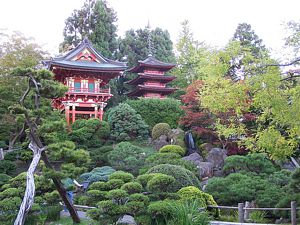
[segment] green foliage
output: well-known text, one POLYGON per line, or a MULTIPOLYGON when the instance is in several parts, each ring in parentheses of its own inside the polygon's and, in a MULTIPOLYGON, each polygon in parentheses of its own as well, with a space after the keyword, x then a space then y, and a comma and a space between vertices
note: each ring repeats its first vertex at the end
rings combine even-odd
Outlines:
POLYGON ((171 128, 169 124, 165 123, 159 123, 154 126, 153 125, 152 132, 152 138, 153 140, 157 139, 162 135, 164 135, 168 137, 169 133, 171 130, 171 128))
POLYGON ((122 187, 123 186, 125 182, 121 179, 109 179, 108 183, 107 181, 106 184, 106 185, 109 189, 110 190, 114 189, 118 189, 122 187))
POLYGON ((16 167, 15 163, 7 160, 1 160, 0 163, 0 173, 4 173, 10 175, 11 175, 15 172, 16 168, 16 167))
POLYGON ((119 204, 124 204, 127 197, 128 197, 128 193, 124 190, 120 189, 116 189, 109 191, 107 194, 107 198, 108 198, 118 203, 119 204))
POLYGON ((199 207, 198 202, 192 202, 183 202, 179 204, 175 204, 169 203, 172 211, 174 212, 171 219, 167 221, 167 224, 186 225, 209 225, 210 223, 210 218, 208 214, 204 212, 199 212, 199 207))
POLYGON ((284 170, 277 171, 269 175, 268 180, 271 183, 277 186, 282 187, 286 186, 291 182, 292 176, 291 178, 292 173, 291 171, 283 169, 284 170))
POLYGON ((189 187, 184 187, 182 188, 177 192, 182 200, 185 201, 196 201, 199 206, 202 207, 206 208, 207 207, 206 202, 204 196, 204 192, 203 192, 199 189, 197 187, 191 186, 187 186, 189 187))
POLYGON ((99 181, 107 181, 110 175, 114 173, 115 171, 116 170, 111 167, 107 166, 102 166, 104 167, 98 167, 93 169, 91 172, 80 175, 80 179, 82 179, 84 181, 89 181, 91 183, 99 181))
POLYGON ((138 176, 136 179, 144 188, 146 188, 148 181, 152 179, 156 174, 154 173, 146 173, 148 174, 143 174, 138 176))
POLYGON ((99 119, 90 119, 88 120, 76 120, 72 125, 72 130, 70 134, 70 136, 71 140, 77 143, 77 145, 81 146, 92 147, 98 147, 104 144, 105 140, 109 137, 110 132, 110 128, 108 123, 104 121, 100 121, 99 119))
MULTIPOLYGON (((98 190, 105 191, 112 190, 110 189, 112 188, 108 187, 107 182, 99 181, 97 182, 95 182, 90 185, 89 186, 89 190, 98 190)), ((114 179, 112 180, 116 180, 118 179, 114 179)))
POLYGON ((274 206, 278 201, 280 199, 284 197, 285 193, 283 189, 269 182, 265 179, 261 177, 237 173, 233 173, 224 178, 212 178, 209 182, 206 187, 206 191, 214 197, 218 204, 223 205, 235 205, 240 202, 251 201, 255 200, 259 207, 267 207, 274 206))
POLYGON ((57 204, 58 206, 59 202, 60 200, 61 202, 60 196, 58 192, 59 191, 54 190, 56 191, 49 192, 44 194, 43 198, 44 198, 49 205, 53 205, 57 204))
POLYGON ((146 172, 152 167, 161 164, 168 164, 177 165, 189 170, 195 174, 196 175, 198 174, 198 170, 195 164, 191 163, 190 161, 184 160, 183 160, 179 154, 175 153, 155 153, 146 158, 146 164, 140 171, 140 173, 145 172, 146 172))
POLYGON ((175 201, 170 201, 164 200, 166 201, 158 201, 150 203, 147 209, 147 212, 151 217, 153 219, 157 222, 161 222, 162 224, 166 224, 167 219, 171 218, 174 212, 172 209, 171 205, 174 204, 179 204, 175 201))
POLYGON ((176 145, 166 145, 164 146, 160 149, 159 150, 160 153, 174 153, 178 154, 182 156, 184 156, 186 152, 187 151, 180 146, 176 145))
POLYGON ((108 155, 113 149, 114 148, 110 145, 104 145, 103 147, 97 148, 89 149, 91 160, 91 166, 94 167, 92 168, 101 166, 109 164, 108 163, 108 155))
POLYGON ((169 124, 171 128, 177 128, 179 119, 183 114, 183 110, 180 108, 181 104, 180 102, 174 99, 168 98, 164 99, 146 98, 140 98, 142 99, 134 100, 129 100, 125 102, 137 111, 136 112, 140 114, 143 119, 150 127, 154 127, 156 124, 161 123, 165 123, 169 124))
POLYGON ((276 169, 273 163, 267 158, 265 154, 253 153, 254 154, 249 154, 245 156, 241 156, 237 155, 230 156, 225 159, 225 162, 223 170, 227 174, 234 172, 239 172, 244 171, 249 172, 253 172, 257 174, 265 173, 266 174, 270 174, 275 173, 276 169))
POLYGON ((120 103, 119 105, 109 110, 108 115, 108 122, 111 128, 111 137, 119 141, 129 140, 133 140, 137 138, 141 140, 145 139, 149 136, 148 127, 140 115, 131 107, 128 104, 124 103, 120 103))
POLYGON ((113 173, 109 176, 109 180, 115 179, 119 179, 125 182, 125 183, 133 181, 134 177, 132 174, 122 171, 117 171, 113 173))
POLYGON ((175 178, 175 180, 174 184, 170 187, 170 191, 176 191, 183 187, 189 186, 193 186, 200 187, 200 183, 196 176, 190 171, 186 169, 179 166, 167 164, 162 164, 152 167, 147 173, 147 174, 154 173, 160 173, 165 174, 171 176, 175 178))
POLYGON ((124 183, 126 184, 122 185, 121 189, 126 191, 129 194, 139 193, 142 192, 143 188, 141 184, 137 182, 127 182, 129 183, 124 183))
POLYGON ((144 148, 139 147, 134 145, 129 142, 121 142, 115 146, 114 150, 109 153, 108 156, 108 160, 111 166, 112 166, 117 169, 127 171, 132 173, 137 174, 139 169, 143 166, 145 161, 146 157, 153 153, 150 149, 144 148))
POLYGON ((2 173, 0 173, 0 187, 8 182, 11 178, 9 175, 2 173))
POLYGON ((163 174, 155 174, 147 183, 147 189, 151 192, 157 193, 164 192, 168 192, 168 191, 175 181, 175 178, 171 176, 163 174))
POLYGON ((300 193, 300 168, 297 168, 293 173, 291 177, 292 178, 290 182, 290 186, 294 192, 299 193, 300 193))
POLYGON ((64 40, 60 46, 61 50, 67 50, 69 46, 74 45, 76 47, 83 38, 88 37, 97 49, 106 57, 110 57, 115 56, 117 47, 116 33, 117 29, 116 25, 114 24, 117 20, 117 16, 113 9, 108 7, 106 1, 100 0, 94 0, 90 1, 85 1, 83 6, 79 9, 74 10, 71 15, 71 16, 66 19, 65 23, 64 32, 64 40))
POLYGON ((148 205, 149 201, 149 197, 146 196, 146 195, 138 193, 134 193, 136 194, 131 194, 129 197, 129 201, 140 202, 142 202, 146 205, 148 205))
POLYGON ((144 60, 149 54, 148 39, 150 34, 151 39, 152 49, 152 54, 154 53, 155 57, 160 60, 166 62, 174 62, 173 44, 170 38, 169 32, 160 28, 156 28, 152 30, 148 27, 142 29, 134 30, 132 29, 125 32, 125 36, 120 42, 119 48, 121 57, 125 56, 128 62, 129 67, 135 66, 139 60, 144 60))

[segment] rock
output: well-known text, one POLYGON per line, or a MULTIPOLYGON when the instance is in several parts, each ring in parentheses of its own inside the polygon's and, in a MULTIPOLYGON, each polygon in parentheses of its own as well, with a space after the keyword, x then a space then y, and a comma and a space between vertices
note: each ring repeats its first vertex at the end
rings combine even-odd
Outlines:
POLYGON ((193 153, 189 155, 182 158, 182 159, 193 162, 195 165, 199 165, 200 162, 204 162, 203 161, 202 155, 201 157, 198 153, 193 153))
POLYGON ((161 135, 158 139, 154 140, 152 143, 155 149, 158 150, 164 146, 169 144, 168 139, 169 138, 165 135, 161 135))
POLYGON ((203 179, 206 179, 213 176, 213 164, 210 162, 200 162, 197 166, 197 167, 199 170, 200 177, 203 179))
POLYGON ((177 145, 181 146, 181 147, 185 148, 184 135, 184 131, 178 128, 176 129, 172 129, 170 133, 169 134, 170 144, 177 145))
POLYGON ((135 218, 130 215, 122 215, 124 216, 120 217, 116 223, 117 224, 122 224, 133 225, 137 225, 136 221, 133 219, 135 218))
POLYGON ((207 163, 208 162, 211 162, 213 164, 213 168, 221 170, 223 169, 225 158, 227 157, 226 152, 226 150, 219 148, 212 148, 209 152, 206 158, 207 163))

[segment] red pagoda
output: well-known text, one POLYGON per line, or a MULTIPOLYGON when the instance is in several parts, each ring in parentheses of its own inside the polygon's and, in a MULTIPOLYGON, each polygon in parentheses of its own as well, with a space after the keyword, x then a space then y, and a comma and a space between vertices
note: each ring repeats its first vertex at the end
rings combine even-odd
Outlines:
POLYGON ((142 61, 138 61, 138 65, 126 71, 132 73, 136 73, 139 75, 135 78, 125 83, 136 86, 135 89, 127 94, 130 97, 158 98, 164 98, 168 95, 174 92, 177 89, 175 88, 166 87, 166 84, 175 79, 177 77, 171 76, 166 76, 165 73, 172 69, 172 68, 176 66, 175 64, 167 63, 158 60, 151 55, 149 55, 146 59, 142 61))
POLYGON ((102 121, 103 110, 107 103, 106 103, 112 96, 109 87, 105 88, 104 87, 111 79, 120 75, 126 68, 125 62, 123 63, 111 60, 104 57, 98 52, 94 48, 88 39, 85 38, 78 46, 63 56, 55 58, 48 62, 48 67, 55 75, 55 79, 61 82, 69 88, 64 97, 53 100, 53 105, 56 109, 65 110, 66 119, 68 124, 69 125, 77 119, 86 118, 98 118, 102 121))

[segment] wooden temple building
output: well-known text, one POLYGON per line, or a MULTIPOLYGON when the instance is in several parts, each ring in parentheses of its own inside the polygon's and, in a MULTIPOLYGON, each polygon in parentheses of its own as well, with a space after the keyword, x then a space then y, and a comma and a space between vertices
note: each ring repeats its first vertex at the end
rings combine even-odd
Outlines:
POLYGON ((150 54, 146 59, 142 61, 138 61, 138 65, 126 71, 132 73, 137 73, 137 77, 131 80, 126 82, 127 84, 135 86, 134 90, 126 94, 130 97, 158 98, 162 99, 176 90, 175 88, 166 87, 166 84, 175 79, 177 77, 171 76, 167 76, 165 73, 172 69, 172 68, 176 66, 175 64, 167 63, 160 61, 155 58, 150 54))
POLYGON ((68 125, 77 119, 86 118, 98 118, 102 121, 103 114, 103 110, 107 103, 106 103, 112 96, 110 89, 107 85, 110 80, 120 75, 126 68, 125 62, 123 63, 111 60, 104 57, 94 48, 88 39, 84 39, 78 46, 63 56, 55 58, 47 62, 49 68, 55 75, 55 79, 61 82, 69 88, 64 97, 53 100, 53 107, 64 111, 68 125))

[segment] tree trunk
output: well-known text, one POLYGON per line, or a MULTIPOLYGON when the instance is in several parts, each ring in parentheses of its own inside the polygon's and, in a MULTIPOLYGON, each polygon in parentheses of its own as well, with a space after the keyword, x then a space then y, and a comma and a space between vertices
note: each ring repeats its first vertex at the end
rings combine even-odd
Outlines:
POLYGON ((33 158, 31 163, 28 169, 27 174, 26 188, 24 197, 20 207, 19 210, 17 217, 14 223, 14 225, 23 225, 25 222, 26 215, 27 215, 32 206, 34 201, 35 191, 34 173, 37 167, 41 157, 41 154, 44 149, 42 147, 42 149, 31 143, 30 142, 29 147, 33 152, 33 158))
MULTIPOLYGON (((80 219, 75 208, 68 198, 67 199, 67 194, 65 189, 59 178, 53 177, 52 179, 54 183, 56 188, 60 195, 70 214, 74 223, 80 223, 80 219)), ((42 152, 42 159, 47 167, 51 169, 54 169, 45 152, 42 152)))

